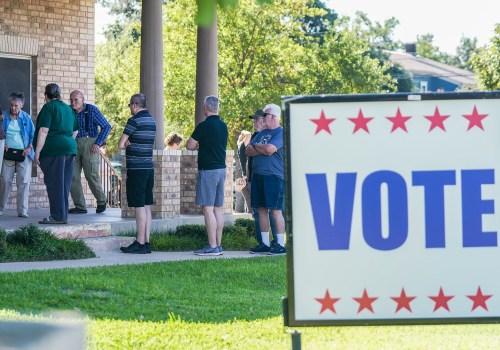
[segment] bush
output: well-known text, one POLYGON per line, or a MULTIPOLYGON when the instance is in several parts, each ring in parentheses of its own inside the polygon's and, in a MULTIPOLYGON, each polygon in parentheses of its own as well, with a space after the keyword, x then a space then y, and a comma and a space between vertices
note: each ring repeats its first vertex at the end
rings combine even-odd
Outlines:
POLYGON ((255 237, 256 233, 255 224, 255 219, 237 218, 235 221, 234 226, 240 226, 245 228, 247 235, 252 236, 250 237, 255 237))
POLYGON ((0 261, 41 261, 60 260, 79 259, 95 257, 94 253, 82 240, 60 239, 52 235, 48 229, 42 229, 32 224, 20 227, 10 234, 6 236, 6 243, 4 254, 0 256, 0 261))
POLYGON ((6 233, 5 229, 1 228, 0 229, 0 257, 4 254, 6 246, 6 233))
MULTIPOLYGON (((192 224, 187 225, 180 225, 174 232, 170 231, 166 232, 152 232, 150 239, 152 249, 158 251, 184 251, 195 250, 207 244, 207 233, 205 225, 192 224)), ((238 225, 224 227, 223 232, 222 244, 225 250, 246 250, 250 247, 256 245, 255 236, 255 229, 253 229, 253 236, 249 235, 247 227, 250 227, 247 222, 242 222, 238 225)), ((254 221, 246 219, 248 221, 254 221)))

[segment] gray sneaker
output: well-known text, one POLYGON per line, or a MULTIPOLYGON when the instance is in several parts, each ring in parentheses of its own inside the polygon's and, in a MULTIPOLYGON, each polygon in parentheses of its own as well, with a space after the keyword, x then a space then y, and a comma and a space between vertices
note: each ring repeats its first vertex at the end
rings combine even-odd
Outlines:
POLYGON ((219 246, 217 247, 220 254, 218 255, 223 255, 223 250, 222 246, 219 246))
POLYGON ((221 251, 220 253, 218 247, 215 247, 213 248, 209 245, 204 248, 200 250, 194 251, 195 256, 196 255, 203 256, 213 256, 222 255, 221 251))

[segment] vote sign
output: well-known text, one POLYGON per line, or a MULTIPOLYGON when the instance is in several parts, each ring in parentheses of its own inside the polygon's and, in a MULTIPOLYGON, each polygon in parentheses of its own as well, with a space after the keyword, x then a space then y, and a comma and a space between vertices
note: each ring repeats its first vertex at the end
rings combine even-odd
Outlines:
POLYGON ((309 325, 498 322, 500 315, 500 252, 498 234, 500 223, 498 209, 500 195, 500 92, 472 93, 310 96, 285 99, 286 171, 288 220, 288 309, 290 325, 309 325))

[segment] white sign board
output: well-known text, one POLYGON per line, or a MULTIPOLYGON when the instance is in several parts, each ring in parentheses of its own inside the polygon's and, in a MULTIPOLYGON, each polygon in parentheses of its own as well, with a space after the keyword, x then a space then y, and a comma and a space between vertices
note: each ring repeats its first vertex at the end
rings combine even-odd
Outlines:
POLYGON ((288 315, 290 325, 399 324, 488 322, 500 322, 500 241, 498 236, 500 227, 500 92, 472 93, 313 96, 285 100, 285 118, 288 218, 288 315))

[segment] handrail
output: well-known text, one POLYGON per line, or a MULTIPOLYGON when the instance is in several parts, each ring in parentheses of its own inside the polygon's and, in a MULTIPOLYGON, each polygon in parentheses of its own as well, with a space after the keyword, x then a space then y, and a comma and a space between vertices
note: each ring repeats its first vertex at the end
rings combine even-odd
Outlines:
POLYGON ((103 190, 106 195, 107 199, 107 206, 111 208, 120 208, 122 199, 121 196, 122 179, 121 176, 113 166, 107 156, 101 151, 100 154, 100 175, 101 183, 103 190))

